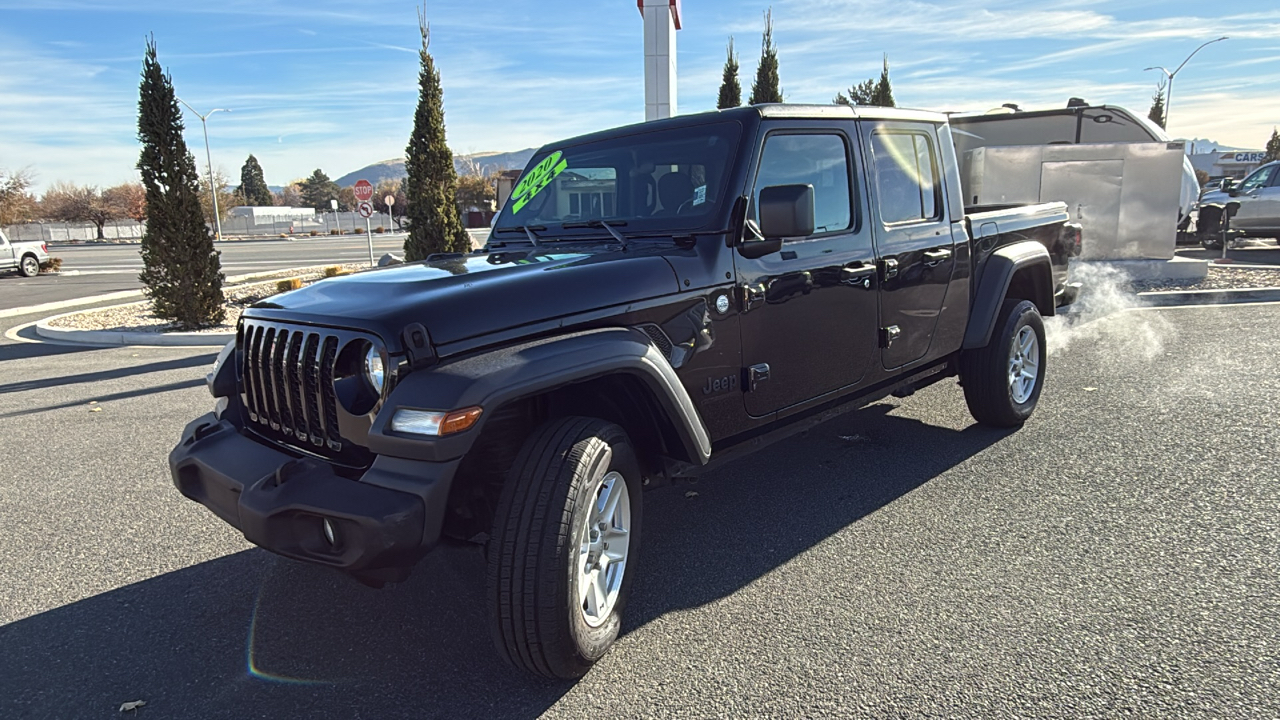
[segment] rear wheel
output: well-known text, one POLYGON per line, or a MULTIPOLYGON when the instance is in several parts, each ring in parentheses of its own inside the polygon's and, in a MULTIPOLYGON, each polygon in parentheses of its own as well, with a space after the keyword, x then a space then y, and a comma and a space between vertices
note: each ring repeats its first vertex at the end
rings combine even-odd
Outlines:
POLYGON ((24 277, 35 277, 39 272, 39 262, 35 255, 25 255, 21 260, 19 266, 19 272, 24 277))
POLYGON ((607 652, 618 635, 630 585, 641 520, 641 477, 633 447, 621 427, 594 418, 570 417, 549 421, 526 441, 510 472, 497 510, 488 549, 488 594, 492 633, 500 655, 515 666, 547 677, 569 679, 580 677, 607 652))
POLYGON ((1047 354, 1043 321, 1035 305, 1027 300, 1010 299, 1005 301, 989 342, 986 347, 964 353, 961 360, 961 373, 966 401, 972 415, 980 423, 1000 427, 1017 427, 1027 420, 1035 409, 1043 384, 1047 354))

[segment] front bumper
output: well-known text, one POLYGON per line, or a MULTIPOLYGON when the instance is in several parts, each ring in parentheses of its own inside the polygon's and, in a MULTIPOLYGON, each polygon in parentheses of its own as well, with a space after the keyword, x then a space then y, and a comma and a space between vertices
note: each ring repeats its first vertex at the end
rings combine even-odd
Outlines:
POLYGON ((325 461, 295 456, 242 435, 234 424, 209 414, 190 422, 169 459, 173 481, 183 495, 198 502, 241 531, 250 542, 289 558, 331 566, 373 582, 402 579, 409 568, 438 542, 449 491, 458 462, 427 462, 380 456, 358 480, 339 476, 325 461), (334 542, 327 539, 324 521, 329 520, 334 542))

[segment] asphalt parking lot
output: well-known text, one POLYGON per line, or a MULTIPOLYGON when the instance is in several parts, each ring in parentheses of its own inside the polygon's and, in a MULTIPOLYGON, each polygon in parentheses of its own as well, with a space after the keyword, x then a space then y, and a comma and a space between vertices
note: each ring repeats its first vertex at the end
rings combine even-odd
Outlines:
POLYGON ((1280 304, 1129 312, 1053 335, 1048 384, 1033 421, 1016 433, 973 426, 954 383, 942 383, 905 400, 877 403, 685 484, 646 494, 646 529, 627 626, 616 648, 583 681, 567 686, 531 680, 499 664, 487 634, 480 549, 454 546, 429 556, 408 583, 378 591, 253 548, 210 513, 177 495, 164 461, 183 424, 212 405, 201 381, 213 349, 88 349, 0 341, 0 448, 7 467, 0 482, 0 718, 121 718, 120 704, 143 699, 138 718, 639 717, 1280 717, 1280 427, 1275 419, 1280 387, 1280 304))
MULTIPOLYGON (((143 267, 137 244, 108 244, 88 243, 76 245, 56 245, 49 248, 50 254, 63 260, 61 273, 25 278, 9 272, 0 275, 0 310, 140 289, 138 275, 143 267)), ((221 254, 222 269, 225 275, 234 276, 302 266, 368 262, 368 238, 363 236, 317 237, 299 236, 292 241, 278 239, 218 242, 215 246, 221 254)), ((375 258, 387 252, 403 255, 404 234, 374 236, 375 258)))

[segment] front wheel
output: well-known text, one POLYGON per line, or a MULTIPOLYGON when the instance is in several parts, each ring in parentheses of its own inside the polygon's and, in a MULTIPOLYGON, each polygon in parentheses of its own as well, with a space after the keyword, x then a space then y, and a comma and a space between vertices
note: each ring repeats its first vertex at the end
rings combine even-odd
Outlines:
POLYGON ((39 272, 40 265, 38 259, 33 255, 27 255, 22 258, 19 267, 19 271, 22 276, 30 278, 36 276, 39 272))
POLYGON ((492 634, 500 654, 511 664, 539 675, 562 679, 579 678, 608 651, 618 635, 632 577, 641 520, 641 478, 635 452, 623 428, 594 418, 569 417, 550 421, 528 438, 513 465, 496 512, 488 549, 488 594, 492 634))
POLYGON ((961 375, 966 401, 972 415, 978 422, 998 427, 1017 427, 1024 423, 1034 411, 1043 387, 1047 354, 1043 321, 1035 305, 1027 300, 1010 299, 1005 301, 989 342, 985 347, 965 353, 961 359, 961 375))

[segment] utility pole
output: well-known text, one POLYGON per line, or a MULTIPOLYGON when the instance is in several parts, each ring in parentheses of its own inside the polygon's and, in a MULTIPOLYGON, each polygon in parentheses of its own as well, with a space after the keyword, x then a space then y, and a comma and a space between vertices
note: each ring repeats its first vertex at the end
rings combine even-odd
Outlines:
POLYGON ((216 108, 203 115, 190 105, 180 98, 175 98, 201 119, 206 149, 207 167, 209 179, 211 196, 216 229, 216 240, 223 240, 220 219, 220 214, 217 201, 217 189, 214 183, 214 175, 212 171, 211 155, 207 131, 207 118, 218 111, 232 112, 228 109, 216 108))
POLYGON ((1224 36, 1204 43, 1195 49, 1176 69, 1171 72, 1165 68, 1160 66, 1147 67, 1143 71, 1159 70, 1165 75, 1168 81, 1168 89, 1165 97, 1164 118, 1164 127, 1168 130, 1174 76, 1202 49, 1208 45, 1229 39, 1229 36, 1224 36))

